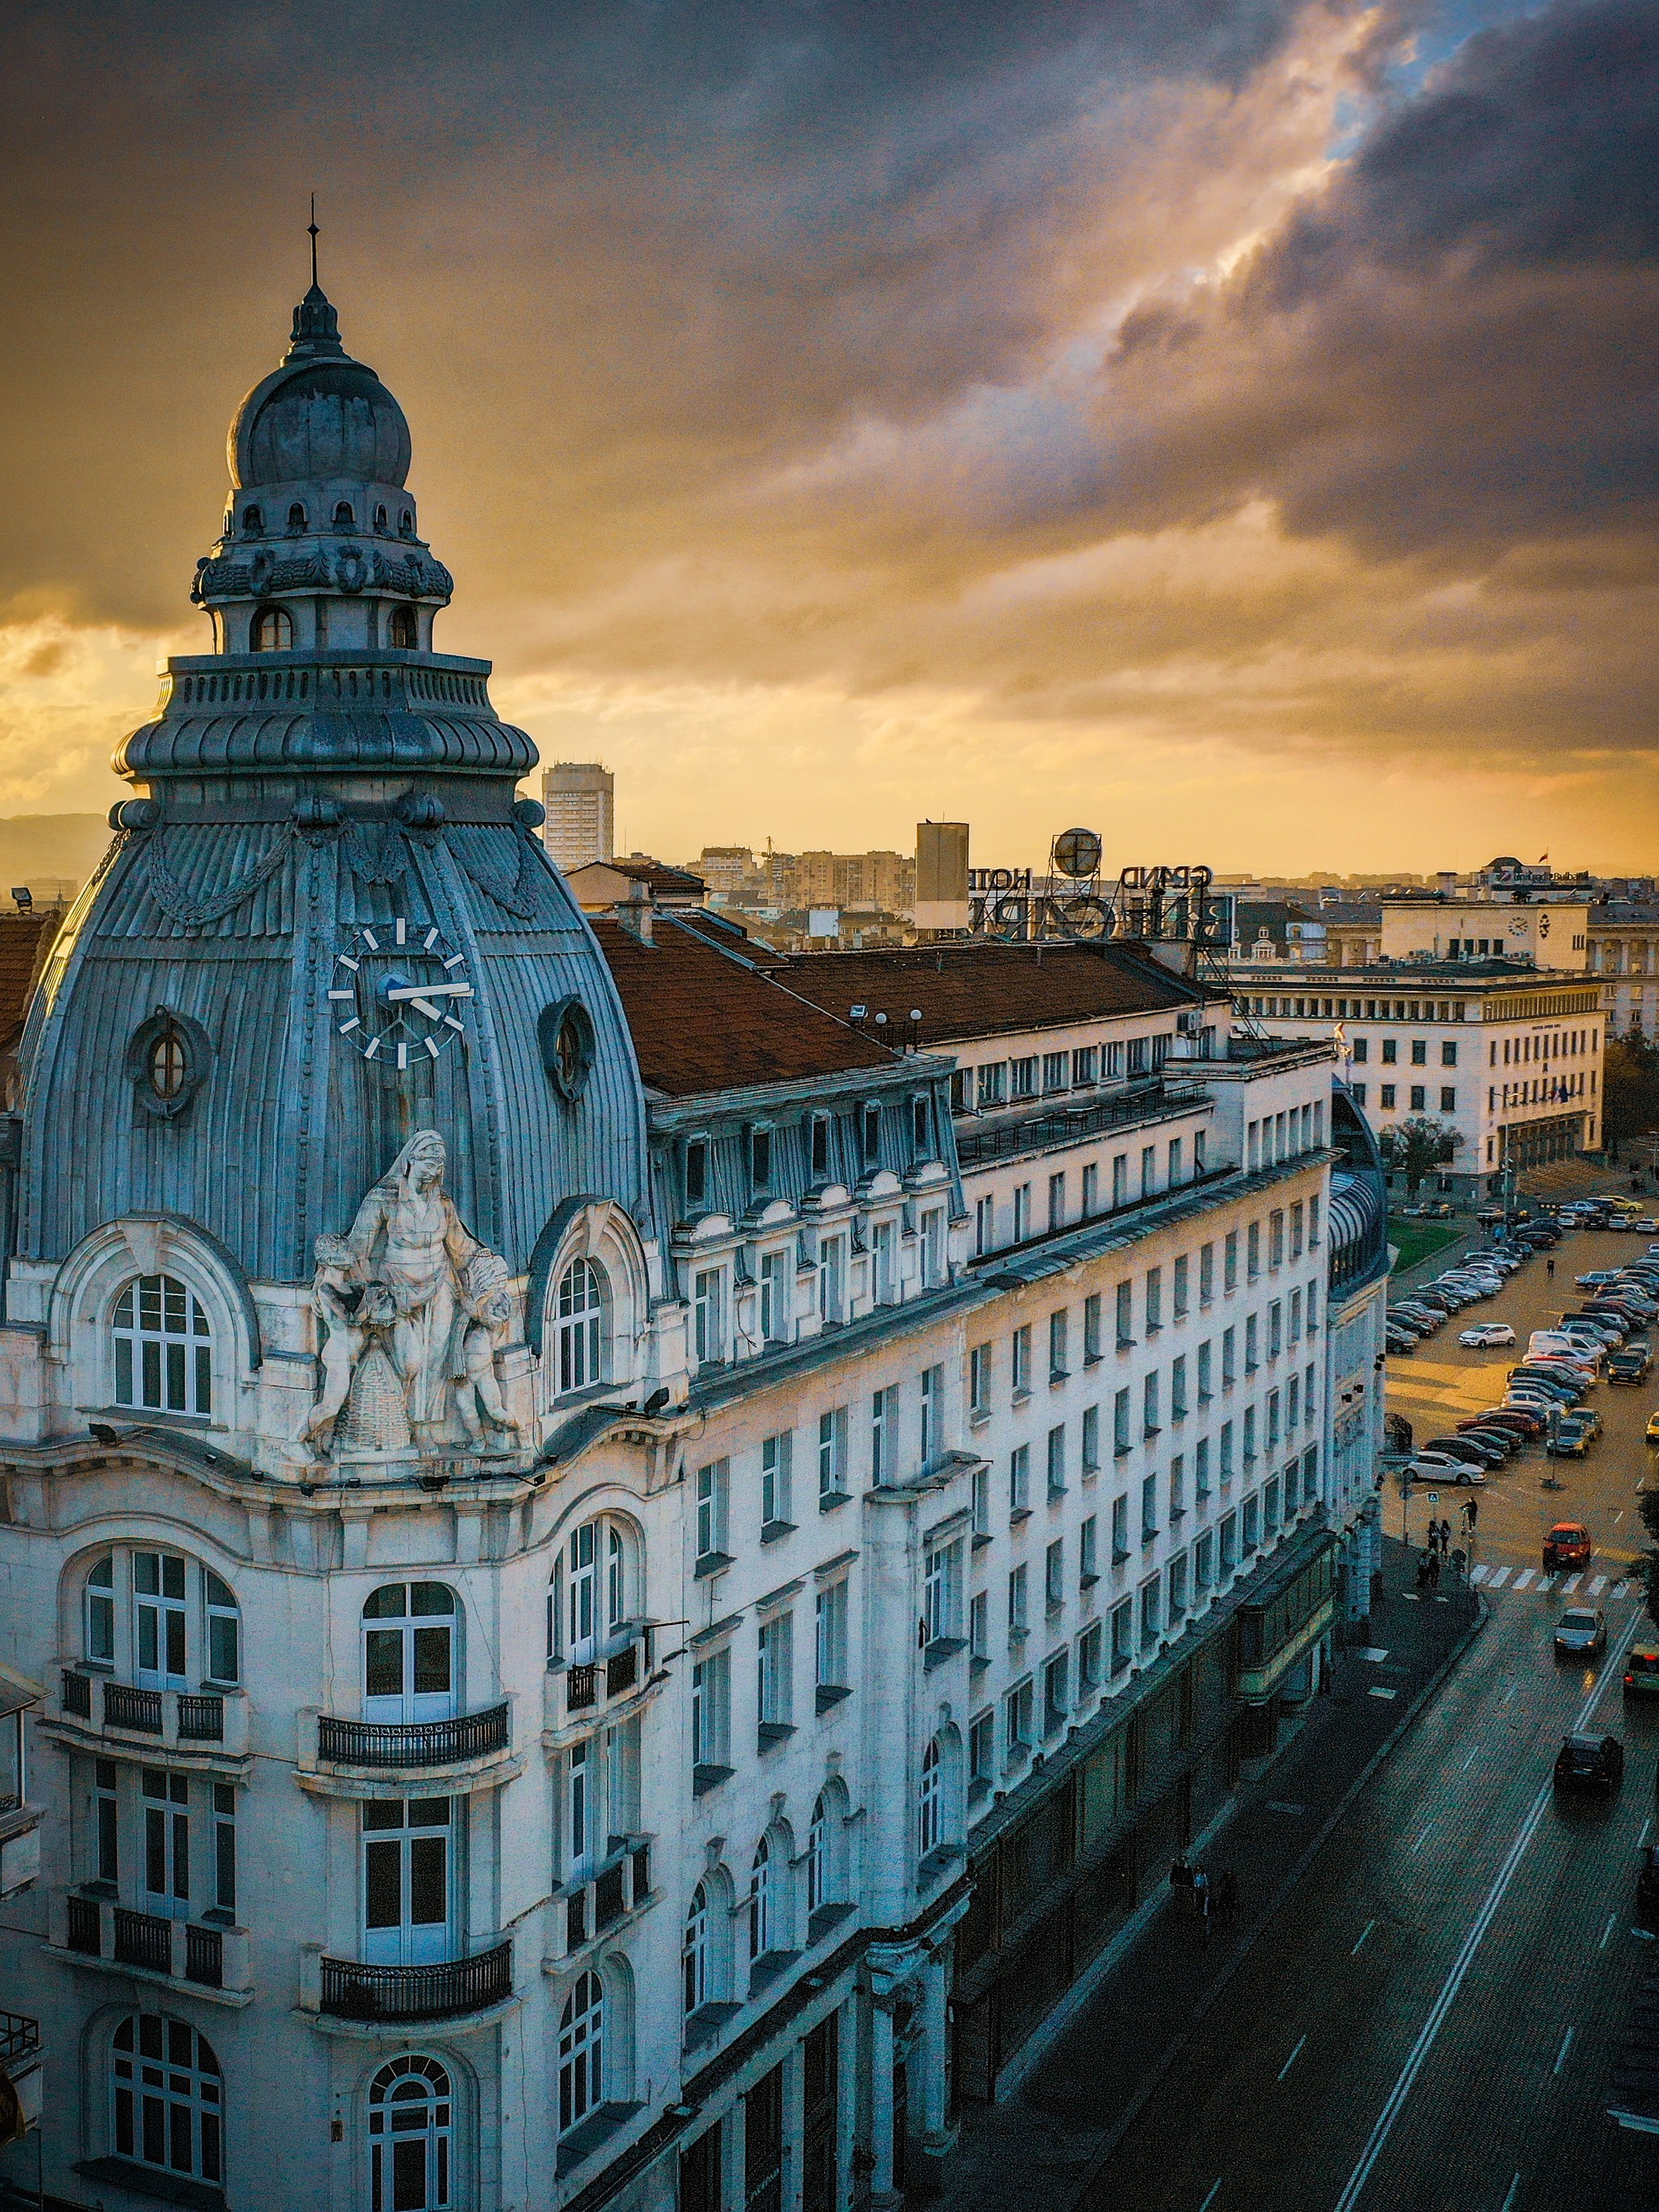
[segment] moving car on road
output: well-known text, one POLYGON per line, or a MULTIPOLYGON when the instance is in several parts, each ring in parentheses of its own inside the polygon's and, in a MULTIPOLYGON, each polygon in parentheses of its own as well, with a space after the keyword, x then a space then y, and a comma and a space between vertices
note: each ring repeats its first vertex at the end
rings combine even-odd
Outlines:
POLYGON ((1544 1538, 1542 1548, 1542 1565, 1546 1573, 1562 1568, 1584 1568, 1591 1558, 1591 1541, 1588 1529, 1583 1524, 1563 1522, 1553 1525, 1544 1538))
POLYGON ((1625 1759, 1623 1745, 1616 1737, 1574 1733, 1565 1739, 1554 1763, 1554 1784, 1558 1791, 1613 1796, 1622 1781, 1625 1759))
POLYGON ((1644 1641, 1633 1646, 1627 1656, 1623 1679, 1623 1691, 1626 1697, 1659 1696, 1659 1645, 1650 1641, 1644 1641))
POLYGON ((1606 1649, 1607 1635, 1605 1618, 1600 1608, 1573 1607, 1565 1611, 1554 1631, 1553 1647, 1557 1658, 1581 1658, 1600 1654, 1606 1649))
POLYGON ((1460 1334, 1458 1342, 1465 1347, 1476 1348, 1511 1346, 1516 1341, 1514 1329, 1507 1324, 1487 1322, 1471 1327, 1460 1334))

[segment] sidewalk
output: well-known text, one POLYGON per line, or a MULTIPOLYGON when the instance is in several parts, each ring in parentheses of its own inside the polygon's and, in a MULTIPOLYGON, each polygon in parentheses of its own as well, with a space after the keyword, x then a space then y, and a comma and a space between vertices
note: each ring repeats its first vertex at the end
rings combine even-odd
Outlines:
POLYGON ((1364 1661, 1358 1646, 1337 1654, 1330 1692, 1265 1778, 1241 1788, 1231 1820, 1194 1854, 1213 1872, 1230 1866, 1237 1873, 1240 1903, 1232 1929, 1214 1929, 1206 1948, 1199 1928, 1161 1903, 1017 2091, 996 2108, 966 2107, 957 2145, 945 2163, 943 2199, 951 2212, 1069 2212, 1089 2176, 1163 2078, 1193 2029, 1378 1759, 1390 1749, 1480 1623, 1474 1598, 1454 1589, 1437 1601, 1414 1594, 1412 1556, 1395 1540, 1384 1539, 1384 1594, 1372 1611, 1373 1648, 1386 1649, 1386 1662, 1364 1661))

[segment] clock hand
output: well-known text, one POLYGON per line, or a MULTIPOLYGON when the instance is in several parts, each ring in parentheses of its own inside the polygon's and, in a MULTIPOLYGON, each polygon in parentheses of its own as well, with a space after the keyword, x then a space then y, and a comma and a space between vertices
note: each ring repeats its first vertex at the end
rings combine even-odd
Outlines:
POLYGON ((383 994, 388 1002, 408 1001, 418 1002, 424 998, 448 997, 465 998, 473 995, 473 986, 465 982, 451 982, 422 986, 415 986, 389 988, 383 994))

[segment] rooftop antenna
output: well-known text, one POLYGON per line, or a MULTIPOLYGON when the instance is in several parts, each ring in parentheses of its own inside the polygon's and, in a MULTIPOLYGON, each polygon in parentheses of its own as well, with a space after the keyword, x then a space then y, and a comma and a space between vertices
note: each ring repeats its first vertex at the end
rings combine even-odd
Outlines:
POLYGON ((312 283, 313 289, 319 289, 317 241, 319 229, 315 220, 316 205, 315 194, 313 191, 310 196, 310 218, 308 230, 311 244, 311 264, 312 283))

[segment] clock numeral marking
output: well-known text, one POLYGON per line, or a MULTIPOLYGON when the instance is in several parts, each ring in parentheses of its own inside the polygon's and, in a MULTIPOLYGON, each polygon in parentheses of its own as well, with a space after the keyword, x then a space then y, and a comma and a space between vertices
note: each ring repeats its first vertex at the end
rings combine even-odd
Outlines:
POLYGON ((397 1047, 397 1064, 399 1070, 406 1070, 408 1064, 408 1045, 401 1041, 397 1047))
POLYGON ((402 947, 406 944, 407 924, 404 918, 398 917, 395 924, 395 942, 398 946, 402 947))
POLYGON ((458 953, 441 963, 447 972, 464 963, 465 954, 458 953))
POLYGON ((434 927, 428 930, 423 943, 423 949, 429 951, 440 941, 440 933, 434 927))
POLYGON ((344 1036, 361 1027, 360 1018, 355 1016, 350 1019, 339 1026, 339 1034, 344 1036))
POLYGON ((377 951, 380 950, 380 943, 371 928, 366 927, 362 929, 361 934, 367 945, 372 950, 377 951))
POLYGON ((371 1038, 365 1050, 364 1056, 366 1060, 372 1060, 379 1050, 384 1040, 378 1036, 371 1038))
POLYGON ((337 956, 337 964, 356 974, 359 970, 360 963, 358 960, 343 953, 337 956))
POLYGON ((355 991, 349 988, 331 989, 326 994, 330 1000, 351 1000, 355 999, 355 991))
POLYGON ((428 1037, 423 1041, 426 1051, 434 1061, 439 1055, 441 1048, 435 1039, 428 1037))
POLYGON ((464 1032, 464 1024, 452 1014, 445 1014, 442 1018, 444 1024, 458 1032, 464 1032))

